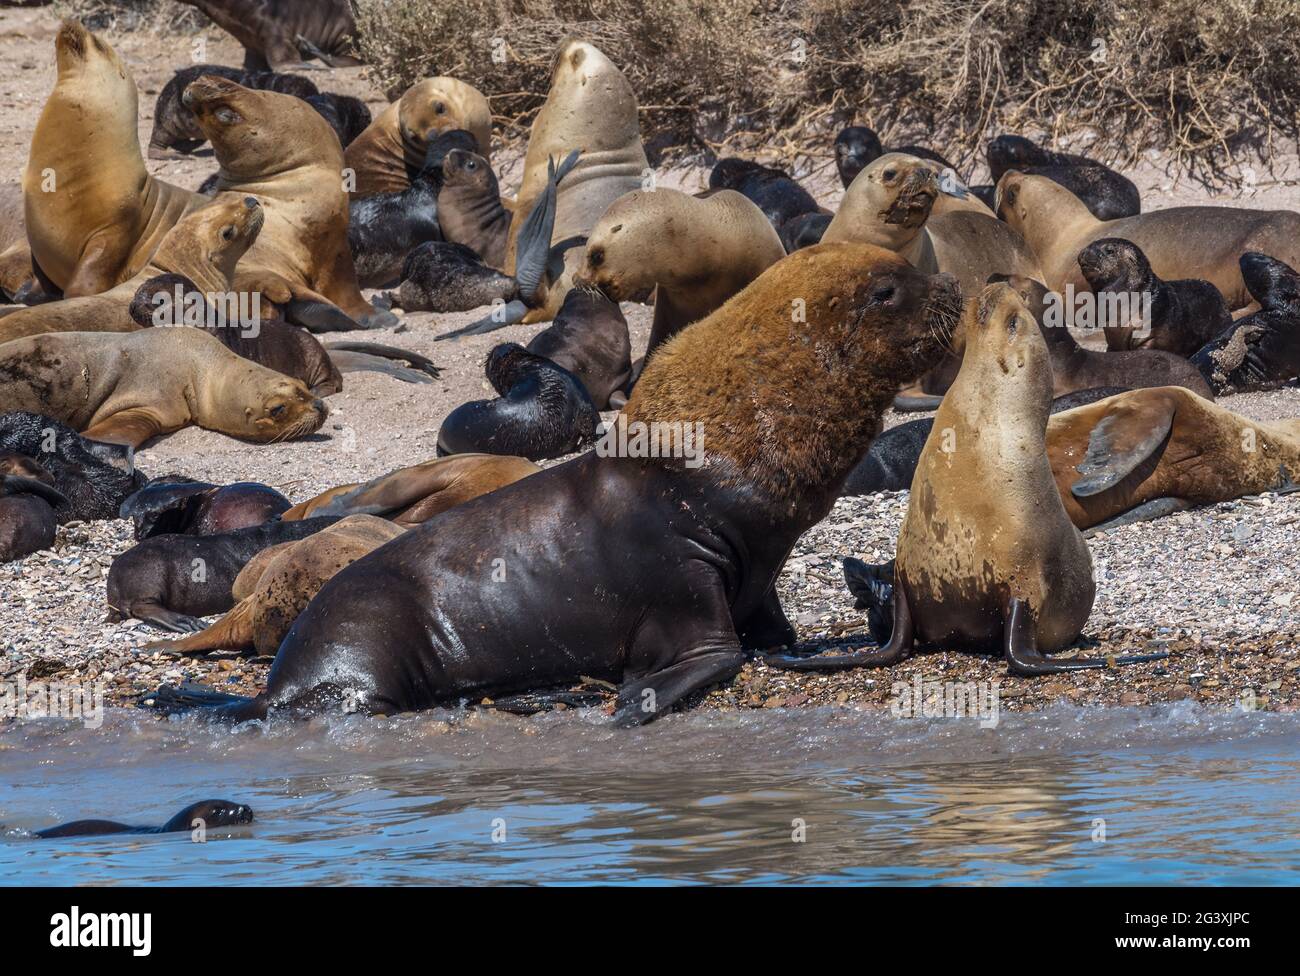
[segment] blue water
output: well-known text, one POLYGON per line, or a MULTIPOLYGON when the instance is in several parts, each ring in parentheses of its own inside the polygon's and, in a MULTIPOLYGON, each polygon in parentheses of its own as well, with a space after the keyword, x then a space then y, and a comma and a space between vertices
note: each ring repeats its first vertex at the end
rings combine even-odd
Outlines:
POLYGON ((1084 709, 1063 706, 1028 716, 1006 715, 995 730, 968 720, 909 720, 843 709, 681 714, 636 731, 615 730, 596 712, 568 712, 527 719, 485 713, 439 712, 380 721, 357 717, 222 730, 191 719, 162 721, 133 712, 114 712, 99 731, 50 720, 0 726, 0 884, 184 884, 605 883, 1294 884, 1300 880, 1300 716, 1228 711, 1183 703, 1152 708, 1084 709), (36 841, 27 831, 91 815, 135 823, 160 823, 189 802, 210 796, 249 803, 258 817, 252 826, 210 831, 207 843, 194 844, 186 834, 36 841))

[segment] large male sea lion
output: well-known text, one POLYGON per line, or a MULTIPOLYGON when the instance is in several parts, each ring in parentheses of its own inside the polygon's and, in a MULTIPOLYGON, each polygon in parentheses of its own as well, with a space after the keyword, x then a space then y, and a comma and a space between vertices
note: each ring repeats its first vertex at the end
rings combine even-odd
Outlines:
POLYGON ((245 48, 244 68, 248 70, 282 69, 288 67, 304 67, 304 59, 318 58, 334 68, 361 63, 353 54, 353 38, 356 28, 352 4, 347 0, 181 0, 200 10, 212 21, 235 37, 245 48))
MULTIPOLYGON (((774 580, 798 537, 829 512, 841 481, 874 436, 894 391, 933 362, 959 301, 951 276, 924 276, 895 255, 863 245, 818 245, 781 260, 717 312, 671 339, 648 366, 622 416, 637 425, 705 424, 704 464, 692 468, 684 458, 585 455, 458 507, 349 566, 324 586, 282 642, 265 691, 253 700, 214 695, 205 700, 230 720, 251 719, 283 707, 322 708, 340 704, 366 712, 391 713, 526 689, 548 688, 582 675, 621 683, 616 721, 624 725, 648 722, 692 692, 738 673, 746 647, 771 646, 794 637, 775 596, 774 580), (806 300, 806 317, 788 314, 794 295, 806 300)), ((156 700, 165 709, 176 696, 163 689, 156 700)))
MULTIPOLYGON (((548 158, 563 159, 576 150, 582 152, 574 169, 561 183, 556 199, 552 241, 561 242, 586 236, 609 206, 624 194, 641 187, 650 169, 641 139, 635 92, 621 71, 595 46, 579 40, 564 41, 557 55, 547 99, 532 124, 522 180, 515 206, 504 271, 515 273, 523 224, 548 185, 548 158)), ((525 313, 524 322, 547 321, 554 316, 571 284, 573 271, 582 260, 582 248, 574 247, 565 254, 563 273, 549 276, 545 297, 525 313)))
POLYGON ((997 214, 1021 235, 1039 259, 1045 277, 1039 277, 1052 291, 1062 292, 1071 285, 1076 293, 1090 291, 1090 285, 1076 262, 1081 250, 1100 238, 1118 238, 1132 242, 1145 254, 1155 275, 1162 279, 1201 279, 1217 287, 1230 311, 1247 306, 1252 300, 1238 266, 1238 258, 1247 251, 1260 251, 1296 267, 1300 262, 1300 214, 1289 211, 1267 211, 1230 207, 1174 207, 1110 221, 1097 220, 1077 197, 1051 179, 1008 171, 997 185, 997 214))
POLYGON ((264 443, 292 439, 317 431, 329 410, 299 382, 240 357, 226 349, 218 340, 196 328, 167 328, 127 333, 50 333, 19 339, 0 345, 0 403, 9 409, 37 412, 69 424, 90 439, 138 447, 152 438, 194 425, 242 439, 264 443))
POLYGON ((355 178, 353 197, 361 198, 381 193, 399 192, 409 186, 411 179, 424 165, 429 141, 444 132, 459 129, 472 133, 482 155, 491 158, 491 115, 487 100, 476 88, 455 78, 434 77, 416 83, 378 115, 365 130, 345 150, 345 163, 355 178))
MULTIPOLYGON (((1015 289, 996 282, 967 305, 964 321, 966 341, 961 370, 941 405, 916 472, 896 551, 892 635, 884 646, 843 655, 806 658, 784 656, 767 658, 772 665, 805 669, 890 666, 907 657, 916 643, 1001 651, 1012 675, 1029 676, 1108 666, 1105 659, 1045 657, 1076 642, 1093 606, 1095 586, 1089 549, 1065 511, 1054 482, 1044 440, 1051 398, 1052 373, 1043 335, 1015 289)), ((1119 664, 1154 658, 1116 659, 1119 664)))
POLYGON ((139 273, 167 233, 187 210, 205 201, 193 193, 151 177, 145 167, 138 139, 138 96, 133 75, 109 45, 78 22, 65 20, 56 37, 57 80, 34 129, 23 184, 26 223, 33 261, 43 279, 68 298, 91 295, 107 290, 139 273))

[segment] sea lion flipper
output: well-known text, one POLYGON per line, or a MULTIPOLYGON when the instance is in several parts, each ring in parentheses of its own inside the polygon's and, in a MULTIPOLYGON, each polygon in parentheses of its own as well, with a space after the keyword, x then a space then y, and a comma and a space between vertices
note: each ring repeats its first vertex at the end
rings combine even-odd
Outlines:
POLYGON ((90 453, 100 460, 128 474, 133 474, 135 470, 134 461, 134 446, 127 444, 99 441, 87 437, 82 434, 82 440, 84 445, 90 453))
POLYGON ((143 408, 128 408, 111 415, 81 432, 84 437, 91 440, 123 445, 135 449, 164 432, 161 424, 153 414, 143 408))
POLYGON ((1155 519, 1186 510, 1192 507, 1191 503, 1181 498, 1165 497, 1151 500, 1087 529, 1083 533, 1085 539, 1090 538, 1099 533, 1126 525, 1155 519))
POLYGON ((1113 407, 1092 429, 1085 458, 1076 468, 1082 477, 1071 486, 1071 492, 1075 497, 1082 498, 1098 495, 1114 487, 1157 452, 1169 437, 1176 410, 1176 403, 1172 398, 1161 396, 1131 398, 1113 407))
POLYGON ((580 153, 576 149, 556 168, 553 157, 548 159, 548 181, 545 189, 526 218, 518 235, 515 277, 520 298, 527 302, 533 299, 547 272, 551 251, 551 240, 554 228, 558 183, 573 167, 580 153))
POLYGON ((1167 653, 1104 658, 1092 658, 1072 657, 1060 659, 1048 659, 1037 649, 1034 618, 1028 604, 1020 597, 1012 597, 1008 602, 1004 617, 1004 653, 1010 674, 1023 677, 1041 676, 1081 670, 1150 662, 1167 658, 1167 653))
POLYGON ((401 348, 378 343, 358 342, 336 342, 326 344, 326 349, 332 351, 338 350, 357 353, 363 353, 373 357, 403 361, 412 369, 420 371, 433 378, 438 378, 442 371, 433 361, 419 354, 401 348))
POLYGON ((893 627, 887 644, 876 648, 861 650, 841 655, 812 656, 778 655, 763 656, 763 660, 769 667, 785 670, 833 670, 864 667, 886 667, 899 663, 910 654, 914 641, 914 626, 904 588, 895 582, 892 593, 893 627))
POLYGON ((209 627, 177 640, 157 640, 141 645, 141 650, 156 650, 169 655, 183 655, 216 650, 254 650, 254 640, 252 616, 255 603, 251 598, 243 600, 209 627))
POLYGON ((407 383, 432 383, 432 378, 425 372, 410 368, 389 358, 358 352, 338 350, 329 354, 329 358, 340 372, 354 372, 363 371, 380 373, 407 383))
POLYGON ((495 309, 493 313, 464 327, 436 336, 434 341, 439 341, 457 338, 466 335, 484 334, 523 321, 530 309, 523 301, 517 299, 495 309))
POLYGON ((0 479, 0 495, 32 495, 42 499, 55 508, 69 503, 69 499, 56 488, 35 479, 17 475, 2 475, 0 479))
POLYGON ((678 701, 692 692, 735 676, 740 670, 746 657, 737 645, 703 653, 697 653, 668 667, 622 685, 619 690, 617 709, 614 715, 614 725, 625 728, 646 724, 669 710, 678 701))
POLYGON ((285 309, 285 319, 289 322, 302 326, 312 333, 319 333, 339 331, 362 331, 363 326, 334 304, 324 300, 306 299, 295 297, 288 302, 285 309))

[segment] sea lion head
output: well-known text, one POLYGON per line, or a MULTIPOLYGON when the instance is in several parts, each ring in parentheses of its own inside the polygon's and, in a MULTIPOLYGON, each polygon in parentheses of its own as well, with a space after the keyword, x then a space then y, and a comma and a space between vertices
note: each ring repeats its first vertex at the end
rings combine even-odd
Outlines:
POLYGON ((249 806, 228 800, 210 799, 190 805, 170 819, 164 827, 165 831, 181 831, 188 830, 196 826, 196 821, 200 822, 203 829, 240 825, 251 823, 254 819, 254 812, 249 806))
POLYGON ((443 186, 452 189, 497 195, 497 181, 490 165, 485 158, 476 153, 462 149, 453 149, 444 156, 442 163, 443 186))
POLYGON ((1119 238, 1100 238, 1078 252, 1077 262, 1083 275, 1094 292, 1108 291, 1115 292, 1137 292, 1146 288, 1151 278, 1151 267, 1145 255, 1135 243, 1119 238))
POLYGON ((1283 262, 1260 252, 1245 252, 1239 259, 1239 266, 1243 279, 1250 294, 1267 311, 1286 311, 1293 315, 1300 315, 1300 279, 1295 270, 1283 262))
POLYGON ((1048 347, 1036 320, 1020 290, 1008 282, 995 282, 986 286, 965 309, 962 325, 965 347, 962 365, 963 373, 972 365, 981 377, 973 388, 983 394, 988 390, 990 399, 1009 400, 1036 408, 1041 406, 1045 425, 1053 390, 1052 371, 1048 347), (1008 397, 997 397, 998 391, 1006 391, 1008 397))
POLYGON ((1043 164, 1043 151, 1029 139, 1014 135, 1005 134, 988 141, 986 148, 986 159, 994 181, 997 182, 1006 171, 1011 169, 1022 170, 1030 166, 1043 164))
POLYGON ((321 427, 328 415, 328 406, 299 381, 258 366, 258 376, 243 409, 240 436, 259 443, 270 443, 291 440, 313 433, 321 427))
POLYGON ((546 116, 546 135, 554 137, 557 131, 571 138, 573 148, 581 147, 585 154, 622 147, 640 138, 636 97, 631 85, 618 66, 593 44, 574 38, 565 38, 559 42, 551 73, 550 88, 543 111, 546 116))
POLYGON ((483 155, 490 154, 491 115, 487 100, 479 90, 466 83, 452 77, 433 77, 415 84, 402 95, 398 103, 397 122, 408 165, 416 170, 423 165, 429 141, 438 135, 456 129, 466 130, 473 135, 483 155))
POLYGON ((915 238, 929 218, 940 188, 939 177, 931 162, 907 154, 889 153, 878 158, 860 172, 846 191, 839 210, 827 228, 823 240, 830 242, 852 241, 873 244, 897 250, 915 238))
POLYGON ((998 181, 995 192, 994 212, 1019 234, 1026 237, 1033 218, 1050 219, 1050 223, 1060 223, 1078 214, 1091 216, 1085 205, 1069 190, 1047 177, 1028 175, 1015 170, 1008 170, 998 181))
POLYGON ((55 42, 57 71, 60 78, 77 72, 89 80, 118 84, 131 79, 130 72, 112 47, 75 19, 64 19, 56 35, 55 42))
MULTIPOLYGON (((594 288, 615 302, 646 302, 657 284, 673 285, 684 275, 698 275, 700 263, 707 263, 712 254, 697 254, 691 211, 699 204, 693 197, 672 189, 658 189, 653 191, 632 191, 620 197, 609 206, 589 234, 582 266, 574 276, 575 285, 594 288)), ((731 189, 718 192, 735 193, 731 189)))
POLYGON ((834 144, 834 150, 837 169, 845 186, 849 186, 861 171, 884 154, 884 148, 877 134, 870 128, 863 126, 848 126, 837 135, 834 144))
POLYGON ((198 284, 211 286, 213 290, 225 290, 233 276, 237 263, 256 240, 264 224, 265 211, 256 197, 228 193, 213 203, 186 216, 167 234, 152 262, 165 272, 191 276, 198 284))

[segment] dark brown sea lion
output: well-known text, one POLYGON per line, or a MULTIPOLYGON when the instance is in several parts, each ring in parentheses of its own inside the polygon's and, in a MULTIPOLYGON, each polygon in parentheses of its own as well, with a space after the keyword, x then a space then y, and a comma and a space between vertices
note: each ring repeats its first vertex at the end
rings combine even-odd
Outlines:
POLYGON ((163 534, 214 535, 263 524, 281 516, 292 504, 281 493, 265 485, 247 482, 221 486, 171 474, 154 479, 123 502, 119 513, 121 518, 133 520, 135 539, 140 540, 163 534))
POLYGON ((625 392, 632 375, 628 327, 619 305, 598 291, 584 288, 570 290, 551 325, 534 336, 527 345, 527 352, 545 357, 566 370, 581 382, 597 410, 620 409, 626 400, 625 392))
MULTIPOLYGON (((692 467, 681 458, 585 455, 458 507, 353 564, 330 580, 300 616, 281 645, 265 692, 252 700, 183 692, 183 705, 216 704, 222 717, 244 721, 281 708, 343 708, 384 714, 451 702, 554 686, 581 675, 621 683, 616 721, 623 726, 648 722, 697 690, 737 674, 748 647, 771 646, 794 637, 775 596, 775 577, 799 536, 828 513, 844 477, 869 444, 896 389, 934 362, 959 300, 951 276, 925 276, 891 253, 861 245, 817 245, 781 260, 714 314, 680 333, 653 357, 624 411, 626 421, 655 431, 666 424, 703 423, 708 433, 702 466, 692 467), (793 296, 804 296, 808 314, 791 319, 793 296)), ((155 698, 160 708, 171 708, 177 696, 165 688, 155 698)))
POLYGON ((1247 252, 1240 259, 1241 272, 1251 295, 1260 306, 1260 310, 1233 323, 1226 324, 1218 335, 1193 355, 1192 360, 1218 394, 1271 389, 1300 376, 1300 276, 1289 265, 1257 252, 1247 252))
POLYGON ((1137 215, 1141 210, 1140 194, 1135 184, 1120 174, 1096 161, 1084 156, 1047 150, 1022 137, 1010 135, 1002 135, 990 141, 986 148, 986 159, 995 185, 1008 169, 1049 179, 1064 187, 1081 200, 1098 220, 1112 220, 1137 215))
POLYGON ((504 268, 508 237, 513 214, 501 204, 498 182, 489 162, 482 156, 474 152, 456 149, 448 153, 443 165, 443 183, 438 196, 438 220, 443 237, 448 241, 465 245, 475 251, 485 264, 493 268, 504 268))
POLYGON ((860 172, 877 159, 889 153, 900 153, 936 162, 942 167, 955 172, 955 168, 947 159, 931 149, 913 145, 904 145, 886 149, 876 133, 867 126, 849 126, 839 132, 834 142, 834 151, 837 170, 844 187, 848 188, 860 172))
POLYGON ((55 509, 68 507, 68 499, 54 487, 54 477, 36 462, 25 455, 6 452, 0 454, 0 563, 5 563, 51 547, 54 543, 59 522, 55 509))
POLYGON ((160 826, 134 826, 112 821, 92 819, 76 821, 36 831, 34 835, 43 839, 120 834, 154 834, 191 831, 198 828, 207 829, 247 824, 253 822, 254 814, 250 807, 227 800, 204 800, 186 807, 160 826))
POLYGON ((787 251, 796 250, 790 235, 802 217, 811 214, 829 215, 802 186, 783 170, 765 166, 752 161, 731 157, 719 160, 710 172, 708 185, 712 189, 729 189, 737 191, 755 203, 772 224, 787 251))
POLYGON ((355 141, 373 121, 371 113, 366 104, 358 98, 337 93, 327 92, 309 96, 305 99, 330 125, 338 137, 341 145, 345 149, 355 141))
POLYGON ((362 63, 354 56, 353 43, 356 27, 352 4, 347 0, 180 0, 197 8, 211 20, 238 40, 245 48, 244 69, 258 71, 291 67, 305 67, 303 61, 316 58, 335 68, 362 63))

